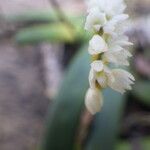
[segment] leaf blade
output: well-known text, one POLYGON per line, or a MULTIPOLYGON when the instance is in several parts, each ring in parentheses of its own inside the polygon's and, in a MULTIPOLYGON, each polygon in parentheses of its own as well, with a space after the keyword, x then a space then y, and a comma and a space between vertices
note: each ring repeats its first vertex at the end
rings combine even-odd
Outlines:
POLYGON ((109 89, 108 89, 104 91, 104 106, 101 113, 97 114, 97 115, 94 122, 93 129, 91 135, 91 137, 88 142, 87 147, 86 149, 89 150, 111 150, 109 149, 114 150, 115 148, 118 133, 119 123, 121 116, 124 104, 124 100, 122 95, 113 91, 109 89))
POLYGON ((51 111, 49 118, 48 127, 46 137, 43 146, 42 150, 51 150, 49 149, 58 150, 63 149, 70 150, 74 148, 74 143, 76 131, 77 130, 80 117, 82 110, 84 106, 84 96, 86 89, 87 91, 88 83, 88 77, 89 67, 88 65, 89 61, 89 57, 86 52, 84 47, 82 51, 75 57, 65 76, 64 80, 61 87, 60 88, 58 96, 56 98, 51 111))

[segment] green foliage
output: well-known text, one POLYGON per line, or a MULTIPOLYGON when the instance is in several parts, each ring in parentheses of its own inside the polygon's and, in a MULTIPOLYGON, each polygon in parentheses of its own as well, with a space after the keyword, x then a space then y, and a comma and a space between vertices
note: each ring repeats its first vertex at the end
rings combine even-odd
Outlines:
POLYGON ((59 42, 73 42, 74 38, 74 34, 73 30, 72 30, 66 25, 62 23, 54 23, 52 24, 40 25, 23 29, 19 32, 16 35, 16 41, 21 44, 23 44, 36 43, 45 41, 58 43, 59 42))
POLYGON ((5 16, 5 18, 4 19, 9 22, 18 23, 22 23, 37 22, 52 22, 57 20, 57 16, 55 12, 54 11, 50 11, 46 10, 48 11, 30 11, 26 12, 13 15, 5 16))
MULTIPOLYGON (((51 108, 48 120, 46 135, 44 139, 43 144, 42 150, 72 150, 75 148, 78 150, 75 142, 75 138, 76 134, 79 124, 79 120, 81 116, 82 111, 84 108, 84 99, 85 93, 88 87, 89 60, 86 46, 84 46, 75 57, 67 71, 57 96, 55 99, 51 108)), ((19 23, 38 22, 43 23, 25 28, 20 30, 15 36, 16 40, 19 44, 32 44, 42 42, 44 41, 56 43, 72 43, 76 41, 80 41, 81 43, 88 40, 90 36, 89 34, 86 34, 83 28, 83 20, 84 20, 82 16, 67 16, 72 26, 64 23, 59 22, 56 14, 49 11, 43 12, 30 12, 14 16, 10 16, 6 18, 8 20, 12 22, 19 23)), ((123 108, 125 102, 125 98, 121 95, 109 89, 104 91, 104 107, 102 108, 102 112, 98 113, 95 117, 92 128, 89 135, 90 135, 85 147, 86 150, 116 150, 116 141, 117 143, 119 125, 122 114, 123 108)), ((150 105, 150 86, 149 82, 141 81, 136 83, 133 90, 134 95, 140 98, 145 104, 150 105)), ((127 142, 122 142, 117 146, 117 150, 131 150, 131 145, 127 142)), ((144 140, 142 140, 143 150, 150 150, 149 138, 144 140)))
POLYGON ((74 140, 77 130, 81 113, 84 106, 84 96, 86 91, 88 87, 88 83, 89 61, 89 57, 86 51, 86 50, 85 46, 75 57, 66 73, 61 87, 60 88, 58 95, 54 101, 54 102, 51 108, 50 115, 48 119, 48 127, 42 150, 72 150, 74 146, 74 140))
POLYGON ((85 40, 86 41, 89 39, 90 35, 85 33, 82 22, 79 16, 79 18, 74 17, 71 21, 72 26, 70 26, 67 24, 58 22, 49 24, 33 26, 26 28, 22 29, 16 34, 15 38, 18 44, 32 44, 42 42, 44 41, 56 43, 62 42, 60 43, 72 43, 76 41, 80 41, 82 44, 85 40))
POLYGON ((120 94, 109 89, 103 92, 104 94, 104 106, 101 113, 97 114, 97 115, 93 125, 93 130, 92 128, 91 136, 88 142, 87 146, 87 150, 115 150, 116 141, 117 141, 118 130, 120 126, 119 122, 122 121, 119 119, 121 119, 124 103, 125 102, 123 96, 120 94))
MULTIPOLYGON (((117 150, 132 150, 132 147, 131 142, 127 141, 120 141, 117 145, 117 150)), ((141 146, 142 150, 150 150, 150 137, 148 137, 139 139, 140 141, 140 143, 137 143, 141 146)))
POLYGON ((141 143, 142 145, 143 150, 150 150, 150 137, 147 137, 143 139, 141 143))
POLYGON ((117 145, 117 150, 132 150, 131 145, 128 141, 120 141, 117 145))
POLYGON ((5 18, 6 21, 12 23, 19 23, 26 24, 26 27, 22 28, 16 33, 15 38, 18 44, 33 44, 43 42, 43 41, 48 42, 52 42, 59 43, 57 42, 68 43, 78 41, 81 43, 88 40, 90 36, 90 35, 85 32, 83 26, 84 28, 84 20, 82 15, 78 16, 76 16, 69 14, 66 15, 66 18, 70 24, 64 22, 60 22, 59 18, 58 17, 54 11, 34 11, 30 11, 32 12, 28 12, 20 14, 7 16, 5 18))
MULTIPOLYGON (((48 126, 46 134, 46 137, 44 141, 44 145, 42 150, 72 150, 76 147, 75 138, 76 133, 79 125, 79 121, 82 111, 84 107, 84 99, 85 93, 88 87, 88 83, 89 63, 89 57, 87 54, 85 46, 75 57, 68 70, 66 73, 57 97, 56 98, 52 106, 48 120, 48 126)), ((104 93, 104 106, 102 111, 96 117, 94 123, 94 127, 91 133, 91 135, 87 145, 87 150, 101 150, 99 149, 106 150, 113 150, 116 143, 117 137, 117 130, 119 127, 119 123, 122 112, 122 108, 124 103, 123 96, 111 90, 105 90, 104 93)))
MULTIPOLYGON (((89 60, 89 55, 88 57, 85 45, 80 52, 75 57, 67 71, 63 80, 62 85, 54 102, 51 109, 48 121, 46 136, 44 140, 43 146, 42 150, 72 150, 75 148, 77 150, 77 146, 75 142, 75 136, 79 125, 79 121, 82 111, 84 108, 84 99, 85 93, 88 87, 89 60)), ((67 24, 58 22, 57 14, 48 11, 43 13, 37 12, 23 14, 12 17, 8 17, 8 20, 15 22, 38 22, 43 23, 35 26, 31 26, 27 28, 22 29, 15 35, 16 41, 20 44, 32 44, 42 42, 44 41, 58 43, 72 43, 76 41, 80 41, 81 43, 88 40, 90 36, 89 34, 86 34, 83 28, 83 20, 84 20, 82 16, 66 16, 72 25, 72 26, 67 24), (46 22, 48 24, 42 24, 46 22)), ((116 141, 117 143, 119 125, 122 114, 123 108, 125 102, 125 98, 121 95, 112 90, 108 89, 104 91, 104 106, 101 112, 96 115, 93 124, 92 128, 89 135, 90 135, 85 147, 86 150, 116 150, 116 141)), ((145 104, 150 105, 150 86, 149 82, 143 81, 138 81, 134 86, 133 90, 133 94, 140 98, 145 104)), ((122 142, 117 146, 117 150, 131 150, 131 144, 127 142, 122 142)), ((150 146, 146 139, 142 140, 143 150, 147 150, 150 149, 150 146)))
POLYGON ((133 91, 132 91, 134 95, 140 99, 144 104, 145 102, 145 104, 150 106, 150 82, 148 81, 140 81, 136 82, 136 83, 133 88, 133 91))

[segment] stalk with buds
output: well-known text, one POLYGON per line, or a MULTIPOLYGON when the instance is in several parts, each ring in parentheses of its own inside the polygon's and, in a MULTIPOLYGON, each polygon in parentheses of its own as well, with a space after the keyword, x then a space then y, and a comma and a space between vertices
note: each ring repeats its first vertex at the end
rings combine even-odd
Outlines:
POLYGON ((124 13, 126 6, 123 0, 89 0, 87 6, 88 4, 88 15, 86 19, 85 28, 88 32, 92 32, 93 36, 89 43, 89 47, 88 51, 92 58, 91 67, 89 75, 89 88, 87 91, 85 98, 85 104, 88 110, 93 114, 94 114, 100 111, 103 103, 102 89, 109 87, 118 92, 123 93, 127 90, 131 90, 131 86, 134 82, 134 78, 132 74, 120 68, 120 66, 129 66, 128 57, 132 56, 130 52, 127 49, 128 46, 133 45, 129 41, 125 33, 126 22, 129 16, 124 13), (113 65, 113 69, 109 67, 113 65))

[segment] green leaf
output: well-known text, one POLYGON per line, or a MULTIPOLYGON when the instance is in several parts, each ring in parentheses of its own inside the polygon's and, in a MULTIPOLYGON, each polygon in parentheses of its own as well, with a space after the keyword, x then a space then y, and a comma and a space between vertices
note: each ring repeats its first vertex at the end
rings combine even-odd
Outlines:
POLYGON ((126 141, 122 141, 118 143, 116 149, 119 150, 132 150, 132 148, 131 143, 130 143, 126 141))
POLYGON ((19 13, 15 14, 6 16, 5 17, 4 19, 9 22, 14 23, 21 23, 36 22, 48 22, 55 21, 57 20, 57 16, 55 12, 53 11, 45 10, 47 11, 29 11, 21 13, 17 14, 19 13))
MULTIPOLYGON (((132 147, 131 142, 124 140, 125 141, 120 141, 117 145, 117 150, 132 150, 132 147)), ((140 139, 140 143, 139 143, 142 149, 140 150, 150 150, 150 137, 145 137, 140 139)))
POLYGON ((120 94, 110 89, 108 89, 104 91, 104 107, 103 107, 101 112, 98 114, 97 115, 95 119, 91 133, 91 135, 87 144, 87 146, 86 150, 115 150, 115 147, 118 134, 118 130, 120 126, 120 121, 122 114, 124 103, 125 102, 123 96, 120 94))
POLYGON ((40 25, 24 29, 17 33, 15 38, 16 40, 19 44, 36 43, 44 41, 48 41, 56 43, 59 42, 72 42, 74 39, 74 34, 73 30, 69 29, 70 28, 66 25, 62 23, 54 23, 52 24, 40 25))
POLYGON ((82 25, 80 21, 78 19, 75 25, 75 28, 72 28, 67 25, 63 23, 55 23, 43 25, 38 25, 33 27, 29 27, 24 29, 22 29, 16 34, 15 38, 18 44, 30 44, 39 43, 44 41, 48 42, 59 43, 57 42, 66 43, 64 42, 71 43, 77 41, 81 42, 82 43, 88 40, 90 36, 90 34, 86 34, 84 30, 84 28, 82 28, 82 25))
POLYGON ((48 120, 48 127, 46 131, 46 138, 45 138, 42 150, 72 150, 74 146, 75 138, 75 137, 79 123, 79 121, 82 110, 84 106, 84 99, 85 93, 88 87, 88 83, 89 63, 89 57, 87 53, 87 49, 85 46, 77 55, 72 62, 67 72, 66 73, 63 81, 57 96, 53 103, 48 120))
MULTIPOLYGON (((26 20, 27 21, 36 21, 40 20, 41 22, 43 19, 43 22, 47 20, 47 22, 51 18, 51 24, 40 24, 28 27, 22 29, 17 32, 15 38, 18 44, 32 44, 41 42, 45 41, 48 42, 52 42, 56 43, 61 42, 73 42, 78 41, 81 43, 86 41, 89 40, 90 36, 90 34, 87 34, 84 29, 84 21, 83 16, 79 16, 67 15, 67 18, 71 25, 70 26, 67 24, 58 22, 57 20, 57 16, 56 15, 52 15, 53 17, 50 17, 51 16, 50 13, 44 16, 41 13, 41 17, 40 19, 40 14, 36 13, 38 14, 31 14, 31 16, 30 17, 26 17, 27 14, 24 15, 26 16, 20 15, 17 18, 16 16, 16 20, 22 21, 21 18, 24 18, 24 24, 26 20)), ((15 21, 15 19, 11 19, 14 21, 15 21)))
POLYGON ((132 91, 134 95, 138 97, 139 99, 140 100, 147 105, 149 105, 150 107, 150 82, 148 81, 140 81, 136 82, 136 83, 133 88, 133 91, 132 91))
MULTIPOLYGON (((44 23, 55 22, 59 20, 57 13, 57 11, 47 10, 41 11, 37 10, 39 11, 29 11, 17 14, 10 15, 0 16, 0 17, 4 19, 8 22, 15 23, 31 23, 29 22, 33 23, 35 22, 44 23)), ((64 12, 64 13, 66 17, 69 21, 74 22, 80 19, 80 20, 84 21, 85 15, 82 15, 76 16, 70 13, 66 12, 64 12)))
POLYGON ((150 137, 147 137, 143 139, 142 144, 143 150, 150 150, 150 137))

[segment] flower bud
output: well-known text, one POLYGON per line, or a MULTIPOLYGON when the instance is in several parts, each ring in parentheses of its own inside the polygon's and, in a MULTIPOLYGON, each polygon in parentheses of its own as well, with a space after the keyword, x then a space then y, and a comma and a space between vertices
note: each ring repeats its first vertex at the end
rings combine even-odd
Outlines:
POLYGON ((89 88, 86 94, 85 101, 86 108, 87 108, 90 113, 94 115, 95 114, 100 111, 103 104, 103 100, 102 93, 98 90, 100 89, 95 89, 89 88))

